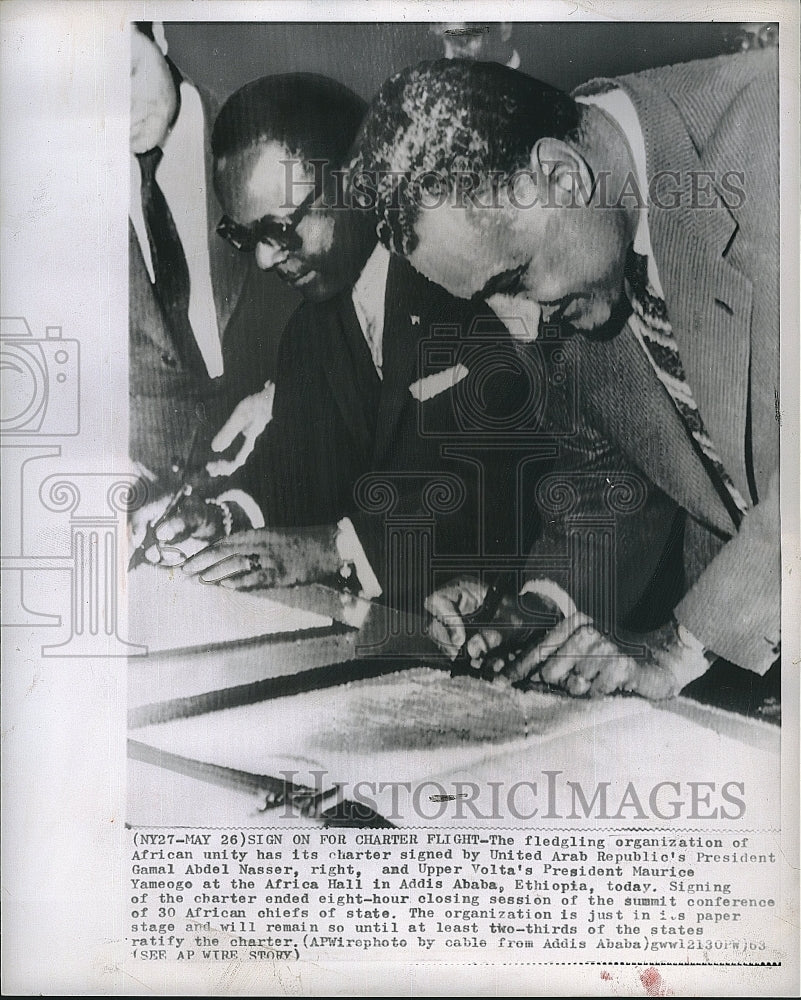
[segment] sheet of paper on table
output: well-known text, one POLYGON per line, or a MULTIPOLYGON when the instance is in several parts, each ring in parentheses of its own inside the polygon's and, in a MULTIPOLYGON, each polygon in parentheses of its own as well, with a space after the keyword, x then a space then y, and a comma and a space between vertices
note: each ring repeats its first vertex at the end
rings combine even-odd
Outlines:
POLYGON ((180 568, 168 569, 143 564, 126 576, 130 640, 145 645, 151 653, 235 642, 270 635, 299 632, 332 626, 332 618, 311 611, 290 607, 274 600, 265 592, 243 592, 205 584, 183 573, 180 568))
POLYGON ((576 700, 548 691, 520 691, 500 682, 490 683, 469 676, 451 678, 447 670, 419 667, 401 672, 258 702, 131 730, 132 737, 154 747, 191 758, 258 774, 276 775, 282 769, 298 769, 297 782, 308 782, 312 770, 327 770, 334 780, 352 782, 368 776, 374 781, 421 780, 470 760, 478 760, 520 739, 536 742, 568 732, 586 732, 595 722, 625 719, 650 709, 642 699, 620 698, 601 701, 576 700))
MULTIPOLYGON (((649 789, 655 782, 676 780, 676 775, 703 782, 746 781, 753 796, 765 775, 779 766, 774 728, 713 709, 684 713, 662 708, 636 697, 611 697, 597 700, 573 699, 545 690, 522 691, 470 677, 451 678, 447 671, 421 667, 394 674, 217 711, 131 730, 131 737, 159 750, 247 772, 277 777, 291 771, 293 782, 315 786, 314 770, 326 774, 326 785, 369 781, 375 791, 382 783, 461 782, 544 782, 543 771, 549 769, 590 789, 600 780, 622 788, 631 780, 649 789), (686 746, 694 747, 693 765, 688 772, 686 746)), ((143 824, 166 821, 174 781, 159 767, 143 768, 142 788, 131 788, 130 822, 143 824)), ((202 813, 204 796, 211 810, 216 792, 200 781, 195 784, 204 790, 196 806, 202 813)), ((392 809, 391 790, 374 793, 379 812, 392 809)), ((771 813, 768 801, 759 805, 771 813)))

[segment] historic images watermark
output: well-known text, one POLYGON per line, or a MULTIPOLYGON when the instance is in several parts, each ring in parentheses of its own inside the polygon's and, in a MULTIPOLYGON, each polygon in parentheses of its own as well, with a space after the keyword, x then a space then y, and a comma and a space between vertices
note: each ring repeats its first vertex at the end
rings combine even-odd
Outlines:
POLYGON ((746 782, 733 779, 725 782, 660 780, 649 783, 629 781, 624 785, 608 780, 598 780, 592 785, 570 778, 562 770, 544 770, 528 778, 516 781, 453 781, 446 784, 435 780, 411 781, 371 781, 340 782, 324 770, 309 770, 315 785, 297 790, 298 771, 279 771, 287 789, 294 790, 282 804, 284 818, 291 818, 299 809, 313 814, 324 806, 329 809, 336 801, 349 800, 355 818, 371 818, 378 811, 377 796, 384 804, 384 820, 411 823, 414 819, 447 823, 455 821, 495 820, 511 823, 535 820, 582 820, 627 822, 653 820, 734 821, 743 820, 747 813, 746 782))
POLYGON ((422 210, 435 210, 447 205, 456 209, 498 210, 508 205, 515 209, 558 208, 642 209, 651 205, 659 209, 740 209, 746 202, 745 170, 732 168, 723 171, 703 170, 656 170, 645 183, 634 171, 627 171, 622 179, 609 170, 595 170, 590 177, 576 170, 561 173, 559 195, 547 181, 549 164, 545 161, 542 172, 524 166, 511 171, 484 168, 481 164, 458 154, 447 169, 431 169, 412 174, 408 171, 363 169, 357 164, 341 168, 322 158, 280 160, 285 170, 285 201, 280 207, 287 210, 374 211, 381 201, 392 212, 404 201, 422 210), (296 196, 304 199, 297 205, 296 196))

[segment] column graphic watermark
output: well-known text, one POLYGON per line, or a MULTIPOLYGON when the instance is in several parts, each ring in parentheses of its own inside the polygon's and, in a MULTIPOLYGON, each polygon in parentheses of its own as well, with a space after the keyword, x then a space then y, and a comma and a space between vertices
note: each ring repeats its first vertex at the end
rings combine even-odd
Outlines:
POLYGON ((143 504, 146 494, 134 474, 59 472, 44 476, 35 487, 42 459, 60 459, 63 450, 58 438, 71 438, 80 434, 80 345, 78 340, 63 337, 61 326, 47 326, 44 338, 35 336, 24 316, 0 318, 0 378, 2 393, 0 435, 3 463, 2 512, 2 553, 0 560, 3 602, 2 626, 6 628, 61 627, 62 616, 30 606, 31 599, 26 588, 31 577, 42 572, 70 572, 70 635, 62 642, 42 645, 43 657, 109 657, 145 654, 147 648, 127 642, 120 634, 120 593, 124 588, 121 549, 125 536, 123 515, 143 504), (70 547, 68 552, 33 552, 26 522, 45 510, 70 514, 70 547))

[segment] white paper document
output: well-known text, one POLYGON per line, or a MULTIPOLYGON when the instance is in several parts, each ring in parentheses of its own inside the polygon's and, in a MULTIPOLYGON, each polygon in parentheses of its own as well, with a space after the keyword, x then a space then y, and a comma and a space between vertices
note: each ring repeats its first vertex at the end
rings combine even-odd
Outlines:
POLYGON ((197 579, 184 574, 180 568, 169 569, 142 565, 128 574, 128 600, 130 629, 133 641, 146 646, 151 653, 224 644, 265 636, 324 628, 332 624, 331 618, 309 611, 290 607, 271 599, 268 592, 246 592, 230 590, 213 584, 204 584, 197 579))

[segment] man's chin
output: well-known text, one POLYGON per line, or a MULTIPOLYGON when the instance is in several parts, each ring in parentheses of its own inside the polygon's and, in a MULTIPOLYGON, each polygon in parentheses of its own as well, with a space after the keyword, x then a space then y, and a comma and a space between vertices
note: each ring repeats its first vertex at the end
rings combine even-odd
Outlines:
POLYGON ((324 283, 316 271, 310 270, 294 275, 279 268, 276 272, 283 284, 290 288, 294 289, 306 299, 316 301, 326 296, 320 294, 324 283))
POLYGON ((305 301, 312 302, 320 302, 325 301, 331 298, 335 292, 331 290, 326 282, 317 275, 305 281, 294 283, 289 283, 289 287, 293 288, 302 296, 305 301))
POLYGON ((130 150, 135 155, 141 155, 148 152, 163 143, 167 135, 169 122, 162 118, 155 118, 151 116, 141 120, 130 128, 130 150))
POLYGON ((288 286, 294 288, 307 302, 325 302, 351 286, 342 282, 335 280, 329 275, 324 275, 315 270, 299 281, 288 286))
POLYGON ((587 340, 599 342, 607 342, 619 335, 626 323, 631 313, 631 306, 626 296, 621 296, 615 303, 594 314, 589 314, 582 317, 577 321, 565 321, 562 327, 571 333, 582 333, 587 340))

